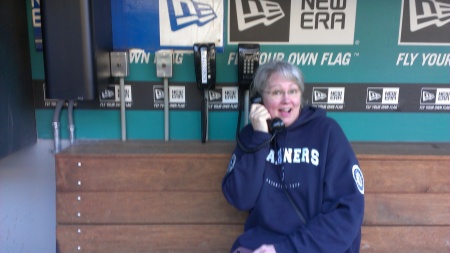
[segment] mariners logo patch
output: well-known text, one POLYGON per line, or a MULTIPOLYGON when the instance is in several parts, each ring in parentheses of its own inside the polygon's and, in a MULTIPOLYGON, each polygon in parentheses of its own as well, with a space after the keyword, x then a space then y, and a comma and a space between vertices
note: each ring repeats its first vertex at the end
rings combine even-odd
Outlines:
POLYGON ((364 178, 361 170, 358 165, 354 165, 352 169, 353 178, 354 178, 356 185, 358 189, 361 193, 362 194, 364 194, 364 178))
POLYGON ((234 153, 233 156, 232 156, 230 161, 229 164, 227 172, 230 173, 234 168, 236 160, 236 156, 234 153))

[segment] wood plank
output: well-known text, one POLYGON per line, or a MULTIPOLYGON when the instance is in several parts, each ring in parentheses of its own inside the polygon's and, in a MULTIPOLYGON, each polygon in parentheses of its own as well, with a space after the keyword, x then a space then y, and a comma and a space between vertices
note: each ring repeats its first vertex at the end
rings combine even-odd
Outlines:
MULTIPOLYGON (((247 216, 247 212, 239 211, 228 204, 221 192, 117 192, 77 193, 67 192, 65 193, 57 193, 57 222, 67 224, 184 224, 188 223, 195 224, 243 224, 247 216)), ((366 194, 364 225, 450 225, 450 194, 366 194)))
POLYGON ((90 192, 77 193, 67 192, 65 193, 57 193, 57 223, 74 224, 158 224, 166 223, 171 224, 205 224, 209 223, 220 224, 243 224, 247 216, 247 212, 239 211, 227 203, 221 192, 114 192, 110 193, 104 192, 88 193, 90 192))
POLYGON ((136 155, 175 154, 185 154, 190 156, 194 155, 205 158, 219 154, 219 155, 226 154, 230 156, 236 144, 232 141, 211 141, 207 143, 202 143, 199 141, 170 141, 146 140, 142 141, 138 140, 129 140, 125 142, 113 140, 104 140, 100 141, 80 141, 75 145, 73 145, 61 151, 57 156, 83 155, 119 155, 121 154, 136 155))
POLYGON ((114 225, 88 226, 64 225, 66 226, 57 226, 57 246, 60 253, 77 253, 81 252, 98 253, 140 253, 144 252, 161 253, 194 253, 229 252, 234 241, 243 230, 243 225, 143 225, 133 226, 129 225, 115 226, 114 225))
POLYGON ((380 156, 366 155, 359 158, 360 165, 364 175, 365 183, 365 193, 419 193, 450 193, 450 157, 442 156, 380 156))
POLYGON ((450 226, 425 226, 421 227, 399 226, 367 226, 362 228, 362 232, 361 253, 372 253, 370 252, 382 253, 442 253, 450 251, 450 247, 449 243, 450 237, 450 226))
MULTIPOLYGON (((79 140, 76 144, 69 147, 56 155, 61 156, 79 154, 84 154, 88 155, 97 154, 112 154, 112 155, 125 153, 132 154, 145 154, 178 153, 206 155, 211 154, 230 154, 235 146, 235 141, 210 141, 207 143, 202 143, 199 141, 176 141, 140 140, 129 140, 125 142, 118 140, 87 141, 79 140)), ((450 156, 450 143, 409 143, 401 142, 397 143, 391 142, 350 142, 356 154, 360 154, 377 155, 381 154, 398 155, 437 155, 450 156)))
MULTIPOLYGON (((242 225, 171 225, 142 225, 138 226, 126 225, 121 226, 107 225, 96 226, 82 225, 58 225, 57 230, 57 246, 60 253, 88 252, 93 253, 135 253, 139 252, 174 253, 228 252, 234 240, 242 231, 242 225)), ((361 252, 366 253, 374 252, 381 253, 441 253, 449 251, 449 242, 450 227, 436 226, 415 227, 407 226, 363 226, 362 233, 361 252)))
MULTIPOLYGON (((198 159, 188 156, 180 157, 176 155, 169 157, 164 155, 120 156, 100 155, 98 156, 84 156, 60 157, 56 159, 57 165, 56 178, 58 191, 165 191, 170 190, 221 191, 221 181, 226 172, 229 159, 228 155, 219 156, 206 159, 198 159)), ((360 161, 365 179, 365 191, 379 193, 387 192, 408 193, 435 193, 450 192, 450 157, 435 157, 431 156, 421 157, 405 157, 381 156, 380 160, 372 155, 365 155, 360 161)))
POLYGON ((380 226, 387 225, 413 226, 430 225, 450 225, 450 196, 448 193, 438 194, 369 194, 371 193, 365 195, 365 204, 364 225, 376 225, 380 226))
POLYGON ((170 157, 158 155, 154 157, 144 156, 106 156, 58 158, 56 159, 57 165, 56 173, 57 191, 75 191, 79 192, 94 191, 171 191, 176 190, 199 191, 221 191, 221 182, 226 173, 229 157, 213 157, 206 159, 195 159, 195 157, 187 157, 181 158, 177 156, 170 157))
POLYGON ((427 143, 419 142, 421 143, 399 142, 350 142, 351 145, 355 153, 360 154, 374 154, 378 155, 382 154, 395 155, 395 156, 400 155, 437 155, 450 156, 450 143, 446 142, 434 143, 427 143))

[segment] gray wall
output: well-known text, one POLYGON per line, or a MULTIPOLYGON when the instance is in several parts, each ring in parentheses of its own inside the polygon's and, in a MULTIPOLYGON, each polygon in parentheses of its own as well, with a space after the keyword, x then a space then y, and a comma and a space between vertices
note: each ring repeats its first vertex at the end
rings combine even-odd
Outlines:
POLYGON ((8 0, 1 0, 0 5, 0 161, 0 253, 47 253, 55 252, 56 245, 55 232, 56 221, 55 206, 55 185, 54 162, 53 154, 48 151, 52 149, 53 142, 47 141, 37 141, 32 87, 31 68, 28 40, 26 6, 26 1, 8 0))
POLYGON ((48 140, 38 140, 37 143, 14 153, 0 160, 0 253, 56 253, 56 189, 54 155, 50 152, 53 148, 53 142, 48 140))
POLYGON ((36 130, 32 83, 30 55, 29 51, 27 26, 26 3, 24 0, 20 1, 14 0, 2 0, 0 3, 0 102, 0 158, 31 144, 36 142, 36 130))

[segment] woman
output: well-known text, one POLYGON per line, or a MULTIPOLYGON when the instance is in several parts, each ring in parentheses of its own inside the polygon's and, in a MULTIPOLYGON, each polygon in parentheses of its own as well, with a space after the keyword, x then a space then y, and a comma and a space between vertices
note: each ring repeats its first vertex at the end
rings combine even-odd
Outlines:
POLYGON ((253 253, 315 252, 350 253, 359 252, 364 208, 364 180, 355 155, 340 126, 332 119, 327 117, 324 110, 308 106, 302 106, 302 94, 304 90, 303 75, 297 67, 286 62, 273 62, 260 66, 256 74, 251 91, 251 95, 260 94, 262 98, 262 104, 252 104, 249 115, 251 123, 243 128, 238 139, 239 145, 234 150, 227 173, 222 182, 222 189, 225 197, 230 204, 241 210, 249 210, 249 215, 246 221, 243 234, 239 236, 232 247, 232 251, 246 249, 253 253), (274 133, 269 132, 267 120, 277 118, 283 121, 285 128, 274 133))

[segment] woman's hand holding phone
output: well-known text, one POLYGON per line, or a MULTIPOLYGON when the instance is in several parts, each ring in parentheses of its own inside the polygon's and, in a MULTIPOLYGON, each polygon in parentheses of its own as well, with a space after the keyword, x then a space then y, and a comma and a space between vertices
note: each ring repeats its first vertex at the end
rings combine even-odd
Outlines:
POLYGON ((253 103, 255 104, 251 104, 251 106, 249 116, 252 125, 254 130, 257 131, 269 133, 269 130, 267 122, 268 119, 272 119, 267 109, 261 104, 253 103))

